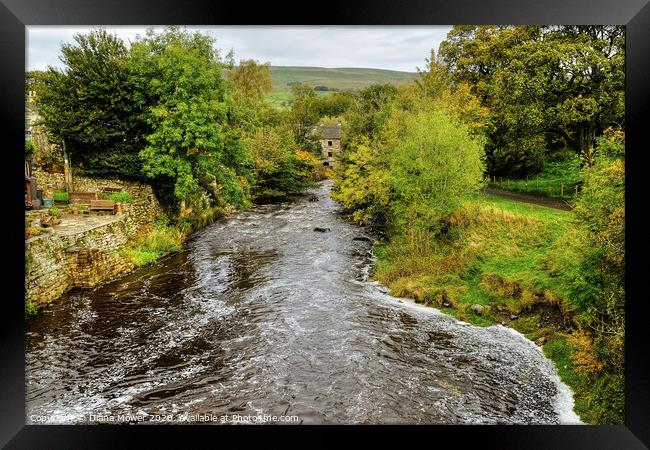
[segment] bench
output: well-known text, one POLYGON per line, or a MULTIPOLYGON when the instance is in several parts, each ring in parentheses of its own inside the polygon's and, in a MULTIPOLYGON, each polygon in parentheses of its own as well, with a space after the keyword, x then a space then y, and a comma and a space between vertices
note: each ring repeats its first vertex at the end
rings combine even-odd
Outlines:
POLYGON ((107 193, 107 194, 119 192, 123 191, 123 189, 119 187, 110 187, 106 186, 108 187, 103 187, 101 188, 103 193, 107 193))
POLYGON ((116 205, 114 201, 106 200, 90 200, 90 211, 111 211, 111 215, 116 213, 116 205))
POLYGON ((97 193, 93 192, 69 192, 69 199, 71 204, 80 204, 78 203, 89 204, 93 200, 97 200, 97 193))

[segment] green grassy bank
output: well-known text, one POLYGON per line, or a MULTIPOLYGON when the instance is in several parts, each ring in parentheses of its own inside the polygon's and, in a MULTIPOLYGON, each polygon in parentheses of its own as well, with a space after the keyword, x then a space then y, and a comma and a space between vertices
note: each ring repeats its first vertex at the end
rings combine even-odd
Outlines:
POLYGON ((608 374, 598 371, 595 346, 579 328, 577 317, 568 301, 571 282, 579 273, 578 265, 585 237, 573 221, 573 213, 481 194, 448 217, 445 237, 430 249, 417 253, 402 243, 379 243, 374 247, 378 259, 374 278, 390 287, 391 295, 411 298, 465 321, 482 326, 500 323, 512 327, 543 347, 544 353, 555 363, 562 380, 574 390, 575 412, 587 423, 621 423, 623 414, 622 374, 608 374))

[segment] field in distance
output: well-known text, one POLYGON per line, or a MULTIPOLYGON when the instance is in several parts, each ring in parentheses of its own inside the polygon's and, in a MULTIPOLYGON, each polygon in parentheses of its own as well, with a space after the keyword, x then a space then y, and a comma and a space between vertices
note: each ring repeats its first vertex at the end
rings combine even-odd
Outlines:
POLYGON ((273 88, 267 98, 274 107, 285 108, 289 106, 291 98, 291 85, 295 83, 306 83, 314 87, 320 86, 329 89, 316 92, 320 95, 327 95, 337 91, 359 90, 373 83, 392 83, 397 84, 410 82, 419 76, 416 72, 406 72, 380 69, 360 68, 334 68, 279 66, 271 66, 270 70, 273 83, 273 88))

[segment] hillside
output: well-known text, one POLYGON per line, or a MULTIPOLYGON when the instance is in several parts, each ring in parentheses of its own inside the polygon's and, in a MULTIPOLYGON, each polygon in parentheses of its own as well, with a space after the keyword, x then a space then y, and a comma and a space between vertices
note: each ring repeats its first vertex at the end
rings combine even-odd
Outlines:
POLYGON ((291 95, 290 91, 292 83, 305 83, 315 86, 325 86, 332 91, 316 91, 320 95, 327 95, 337 90, 343 91, 348 90, 358 90, 374 83, 392 83, 397 84, 409 82, 417 78, 418 74, 414 72, 405 72, 381 69, 359 68, 333 68, 311 67, 279 66, 271 66, 270 70, 273 82, 273 90, 268 95, 268 100, 275 108, 284 109, 289 107, 291 100, 291 95))
POLYGON ((340 90, 357 90, 373 83, 405 83, 417 78, 417 72, 404 72, 379 69, 357 68, 332 68, 310 67, 271 66, 270 70, 273 81, 273 91, 288 91, 292 82, 308 83, 314 86, 321 85, 340 90))

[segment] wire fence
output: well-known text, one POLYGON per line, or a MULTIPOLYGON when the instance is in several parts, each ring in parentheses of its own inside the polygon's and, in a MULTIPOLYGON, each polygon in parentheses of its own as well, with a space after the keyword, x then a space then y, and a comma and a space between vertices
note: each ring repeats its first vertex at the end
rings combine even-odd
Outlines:
POLYGON ((568 180, 564 178, 546 179, 548 178, 514 179, 492 176, 488 181, 489 186, 494 188, 549 197, 568 199, 572 198, 580 192, 581 184, 580 180, 568 180))

